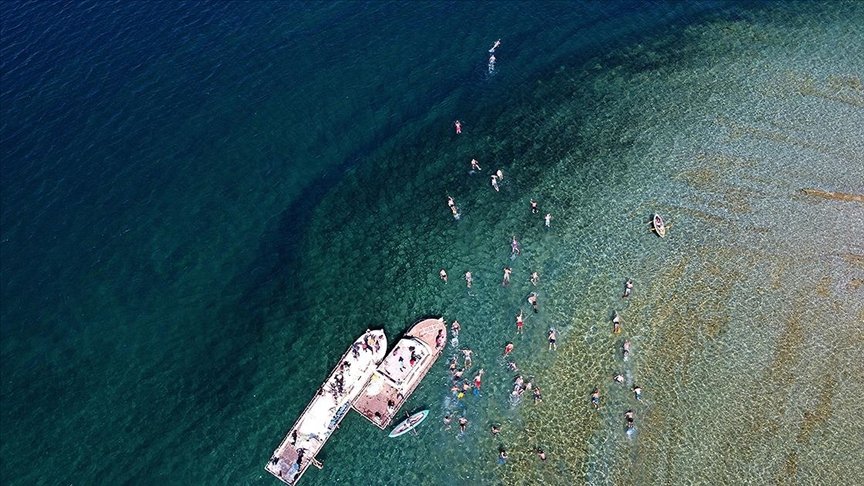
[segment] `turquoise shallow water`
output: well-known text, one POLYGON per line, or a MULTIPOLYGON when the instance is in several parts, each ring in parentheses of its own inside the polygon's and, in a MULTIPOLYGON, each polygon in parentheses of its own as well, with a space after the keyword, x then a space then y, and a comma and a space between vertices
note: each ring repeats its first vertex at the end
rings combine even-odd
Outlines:
POLYGON ((320 455, 326 467, 303 478, 309 484, 358 483, 531 483, 798 482, 853 480, 861 474, 847 461, 864 443, 861 427, 850 422, 864 374, 854 352, 862 337, 862 203, 802 194, 805 187, 860 196, 863 191, 860 9, 857 4, 763 6, 591 4, 504 4, 483 10, 457 4, 262 4, 243 9, 234 4, 88 4, 3 5, 2 404, 2 483, 41 483, 51 472, 71 483, 274 483, 262 466, 344 348, 367 327, 384 327, 392 339, 423 314, 442 314, 463 324, 460 344, 475 349, 474 366, 487 370, 482 396, 452 400, 444 362, 435 367, 408 405, 433 410, 420 435, 394 441, 353 414, 320 455), (508 339, 517 345, 512 358, 545 391, 543 405, 509 402, 511 380, 499 354, 508 339), (654 238, 643 223, 656 210, 673 220, 669 239, 654 238), (647 390, 641 405, 610 381, 618 370, 647 390), (540 315, 527 312, 528 274, 540 271, 540 315), (444 413, 466 414, 472 424, 462 438, 441 424, 444 413), (637 410, 637 436, 627 441, 620 416, 628 407, 637 410), (493 77, 484 68, 489 42, 504 38, 493 77), (531 197, 555 217, 549 231, 527 209, 531 197), (625 334, 611 337, 609 319, 616 308, 623 315, 625 334), (499 194, 489 186, 488 170, 501 167, 506 175, 499 194), (600 414, 591 411, 586 399, 595 385, 604 393, 600 414), (525 336, 516 337, 513 316, 522 308, 528 313, 525 336), (544 331, 559 329, 561 349, 547 352, 544 331), (448 215, 445 195, 453 194, 463 213, 458 222, 448 215), (633 341, 634 357, 625 364, 618 353, 623 337, 633 341), (637 283, 630 303, 617 298, 628 276, 637 283), (509 238, 516 234, 525 251, 509 259, 509 238), (504 265, 513 267, 513 285, 499 285, 504 265), (459 277, 468 269, 476 278, 470 293, 459 277), (505 424, 498 439, 486 432, 491 421, 505 424), (532 448, 545 447, 551 460, 539 464, 532 448), (472 156, 484 167, 483 175, 467 173, 472 156), (494 460, 503 445, 512 457, 504 466, 494 460), (450 121, 463 119, 464 134, 455 138, 450 121), (436 276, 441 266, 451 273, 446 286, 436 276))

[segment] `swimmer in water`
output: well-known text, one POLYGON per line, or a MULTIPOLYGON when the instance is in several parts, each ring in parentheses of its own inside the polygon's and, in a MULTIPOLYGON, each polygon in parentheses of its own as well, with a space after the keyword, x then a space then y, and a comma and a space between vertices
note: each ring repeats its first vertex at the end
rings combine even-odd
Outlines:
POLYGON ((494 42, 492 47, 490 48, 488 52, 490 53, 494 53, 497 47, 498 48, 501 44, 501 40, 499 39, 494 42))
POLYGON ((546 228, 551 228, 551 223, 552 217, 551 213, 546 213, 548 214, 544 217, 545 225, 546 228))
POLYGON ((503 448, 499 450, 499 456, 498 460, 499 464, 502 464, 506 462, 507 458, 506 449, 505 451, 503 448))
POLYGON ((624 415, 628 429, 632 429, 634 426, 635 414, 632 410, 628 410, 624 415))
POLYGON ((451 332, 453 333, 454 337, 458 336, 460 329, 461 331, 461 326, 458 322, 457 320, 454 320, 451 325, 451 332))
POLYGON ((514 347, 514 346, 512 342, 505 344, 504 352, 504 356, 506 356, 510 354, 513 351, 514 347))
POLYGON ((455 120, 454 125, 456 134, 461 134, 462 128, 461 122, 459 120, 455 120))
POLYGON ((521 250, 518 242, 515 236, 515 234, 512 238, 511 245, 511 257, 516 256, 521 254, 521 250))
POLYGON ((533 286, 537 286, 537 285, 539 281, 539 273, 535 271, 535 272, 532 273, 530 277, 530 281, 533 286))
POLYGON ((538 448, 537 450, 537 454, 541 461, 546 461, 547 457, 545 451, 542 449, 538 448))
POLYGON ((596 388, 592 391, 591 398, 591 402, 595 410, 599 410, 600 406, 600 395, 599 388, 594 387, 596 388))
POLYGON ((532 292, 527 299, 529 304, 531 304, 534 313, 538 313, 539 311, 537 294, 533 292, 532 292))
POLYGON ((625 289, 622 298, 627 298, 631 295, 633 287, 633 285, 632 281, 628 279, 626 283, 625 284, 625 289))
POLYGON ((476 159, 472 159, 471 162, 471 170, 474 171, 480 171, 482 170, 480 166, 479 167, 479 163, 476 159))
POLYGON ((492 424, 491 427, 490 431, 493 436, 497 436, 501 431, 501 425, 499 424, 492 424))
POLYGON ((510 267, 505 267, 503 270, 503 276, 502 285, 504 286, 508 286, 510 282, 510 278, 512 270, 510 267))
POLYGON ((633 390, 636 400, 641 401, 642 391, 641 387, 637 386, 639 385, 634 385, 633 390))
POLYGON ((537 214, 539 211, 538 204, 536 200, 531 199, 530 202, 530 207, 532 214, 537 214))
POLYGON ((498 177, 499 181, 503 181, 504 177, 503 172, 500 168, 496 172, 496 176, 498 177))
POLYGON ((444 268, 439 271, 439 276, 442 281, 446 283, 448 282, 448 278, 447 273, 444 268))
POLYGON ((471 367, 472 365, 472 359, 473 351, 467 348, 462 350, 464 362, 464 366, 466 369, 471 367))
POLYGON ((623 357, 625 361, 628 360, 630 353, 631 344, 629 340, 625 340, 623 344, 623 357))
POLYGON ((496 60, 496 59, 493 53, 492 55, 490 55, 488 63, 488 67, 490 72, 494 71, 494 68, 496 60))
POLYGON ((460 417, 459 421, 460 431, 460 432, 464 433, 467 426, 469 422, 468 421, 465 417, 460 417))
POLYGON ((619 373, 614 376, 613 379, 616 383, 623 384, 624 382, 624 377, 623 375, 619 373))
POLYGON ((616 334, 620 334, 621 330, 620 320, 620 316, 618 314, 616 310, 612 321, 613 323, 613 333, 616 334))
POLYGON ((446 427, 445 426, 445 430, 449 430, 451 428, 451 424, 452 420, 451 416, 449 414, 444 416, 443 422, 446 427))
POLYGON ((494 189, 496 192, 500 192, 500 189, 498 183, 498 179, 496 175, 492 175, 491 178, 491 184, 494 189))
POLYGON ((557 338, 557 334, 554 328, 550 328, 548 334, 549 348, 550 352, 552 349, 557 350, 557 343, 556 345, 557 338))
POLYGON ((523 313, 521 309, 520 308, 520 312, 516 317, 516 322, 517 334, 522 334, 523 332, 524 322, 523 313))
POLYGON ((535 404, 542 402, 542 396, 541 392, 540 387, 536 386, 533 389, 533 399, 535 404))
POLYGON ((465 273, 465 278, 467 286, 467 288, 471 288, 473 280, 473 277, 470 271, 469 271, 465 273))

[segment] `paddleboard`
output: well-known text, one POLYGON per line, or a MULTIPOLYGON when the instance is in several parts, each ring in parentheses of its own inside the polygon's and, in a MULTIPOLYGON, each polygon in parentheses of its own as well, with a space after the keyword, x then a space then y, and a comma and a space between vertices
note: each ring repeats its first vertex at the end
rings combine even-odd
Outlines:
POLYGON ((424 410, 410 416, 396 426, 389 435, 390 438, 398 437, 406 433, 411 431, 419 425, 427 416, 430 410, 424 410))

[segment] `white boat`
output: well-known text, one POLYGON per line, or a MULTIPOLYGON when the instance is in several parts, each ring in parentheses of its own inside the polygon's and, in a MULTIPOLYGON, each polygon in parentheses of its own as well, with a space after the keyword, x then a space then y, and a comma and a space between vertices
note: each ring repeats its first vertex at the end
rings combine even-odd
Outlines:
POLYGON ((357 339, 341 358, 325 382, 318 390, 313 398, 273 454, 265 469, 285 483, 291 485, 296 484, 309 465, 321 466, 315 458, 350 408, 352 401, 361 393, 385 355, 387 347, 387 340, 382 330, 368 330, 357 339))
POLYGON ((392 350, 378 367, 364 390, 353 402, 353 408, 381 429, 385 429, 392 421, 401 407, 440 356, 447 342, 446 327, 443 318, 423 319, 414 325, 396 344, 392 350))

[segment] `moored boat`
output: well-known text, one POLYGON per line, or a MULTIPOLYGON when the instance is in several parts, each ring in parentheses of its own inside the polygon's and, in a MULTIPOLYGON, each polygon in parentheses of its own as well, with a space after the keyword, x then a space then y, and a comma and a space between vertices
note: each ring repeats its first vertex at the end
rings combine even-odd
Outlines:
POLYGON ((315 457, 349 410, 352 402, 361 392, 385 356, 387 345, 386 337, 382 330, 369 330, 357 339, 341 358, 325 382, 317 391, 314 397, 289 431, 264 468, 285 483, 291 485, 295 485, 310 464, 320 465, 315 457))
POLYGON ((392 350, 377 368, 365 388, 353 402, 353 408, 381 429, 385 429, 392 421, 404 403, 440 356, 447 341, 444 318, 431 318, 419 321, 396 344, 392 350))
POLYGON ((388 437, 392 438, 401 436, 415 429, 428 416, 429 410, 423 410, 411 415, 396 426, 390 433, 388 437))
POLYGON ((656 234, 660 237, 665 237, 666 232, 666 228, 665 223, 662 217, 658 214, 654 214, 652 221, 652 227, 656 234))

